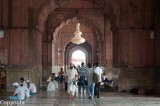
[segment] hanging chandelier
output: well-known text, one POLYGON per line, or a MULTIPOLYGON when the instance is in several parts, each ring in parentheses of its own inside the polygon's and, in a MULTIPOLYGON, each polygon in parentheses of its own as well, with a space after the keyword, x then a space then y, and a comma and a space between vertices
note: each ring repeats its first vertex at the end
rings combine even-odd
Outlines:
POLYGON ((78 21, 76 24, 76 31, 74 32, 75 38, 74 36, 71 40, 72 43, 76 44, 80 44, 85 42, 85 39, 82 37, 81 36, 82 32, 80 30, 80 23, 78 21))

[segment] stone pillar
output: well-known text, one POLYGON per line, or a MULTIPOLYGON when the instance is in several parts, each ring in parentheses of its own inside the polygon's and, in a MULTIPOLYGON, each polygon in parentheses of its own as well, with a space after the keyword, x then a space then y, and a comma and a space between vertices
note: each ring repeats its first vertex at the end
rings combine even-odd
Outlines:
POLYGON ((105 22, 105 44, 106 44, 105 48, 106 52, 105 50, 106 54, 105 63, 106 68, 105 66, 106 70, 106 73, 109 78, 112 78, 113 64, 113 39, 112 35, 113 37, 112 32, 110 29, 110 25, 111 26, 110 20, 106 19, 105 22))
POLYGON ((57 68, 56 63, 56 52, 57 54, 56 49, 56 42, 54 41, 52 41, 52 73, 56 73, 57 68))
POLYGON ((33 62, 34 66, 34 72, 31 74, 33 78, 34 78, 38 85, 40 85, 41 88, 42 86, 42 35, 44 35, 40 32, 36 30, 35 32, 34 41, 35 43, 34 44, 35 48, 34 46, 33 58, 34 56, 36 61, 35 62, 34 64, 33 62))

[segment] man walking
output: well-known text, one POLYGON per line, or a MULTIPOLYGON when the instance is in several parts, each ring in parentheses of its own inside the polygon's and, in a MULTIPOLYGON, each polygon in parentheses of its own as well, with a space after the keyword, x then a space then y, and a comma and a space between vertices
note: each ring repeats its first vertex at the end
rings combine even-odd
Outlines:
POLYGON ((76 89, 76 83, 75 83, 78 76, 77 70, 72 66, 74 66, 71 62, 69 69, 67 69, 66 74, 68 81, 67 79, 68 87, 67 91, 69 94, 70 99, 74 99, 74 97, 76 89))
POLYGON ((93 99, 94 95, 94 91, 95 83, 93 81, 93 77, 94 69, 93 69, 91 64, 89 62, 88 65, 88 69, 89 67, 87 75, 88 83, 88 93, 89 99, 93 99))
POLYGON ((83 63, 82 61, 81 66, 79 69, 79 73, 80 77, 79 81, 80 91, 82 86, 83 88, 83 93, 84 93, 86 81, 85 80, 87 73, 88 69, 87 71, 87 67, 84 66, 84 61, 83 63))
POLYGON ((99 66, 99 65, 98 61, 95 65, 96 65, 96 68, 94 69, 95 73, 97 73, 99 76, 99 82, 95 84, 95 94, 97 97, 98 99, 99 97, 100 87, 102 75, 103 74, 102 70, 99 66))

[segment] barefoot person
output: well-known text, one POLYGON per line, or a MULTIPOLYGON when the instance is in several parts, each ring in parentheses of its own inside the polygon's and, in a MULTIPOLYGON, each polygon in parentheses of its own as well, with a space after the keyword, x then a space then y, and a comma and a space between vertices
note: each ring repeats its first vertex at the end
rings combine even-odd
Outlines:
POLYGON ((67 81, 68 85, 68 87, 67 91, 69 94, 70 99, 74 99, 75 92, 76 88, 76 86, 75 82, 78 76, 77 70, 74 68, 72 63, 71 63, 69 68, 67 69, 66 74, 68 81, 67 79, 68 83, 67 81))

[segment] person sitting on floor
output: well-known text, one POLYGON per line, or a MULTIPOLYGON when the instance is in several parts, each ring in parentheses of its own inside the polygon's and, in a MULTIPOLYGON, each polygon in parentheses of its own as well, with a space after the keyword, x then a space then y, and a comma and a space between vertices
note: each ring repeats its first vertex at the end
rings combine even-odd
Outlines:
POLYGON ((56 77, 55 73, 52 73, 49 77, 47 81, 48 82, 52 80, 52 81, 56 79, 56 77))
POLYGON ((14 101, 18 101, 26 99, 25 98, 25 90, 20 86, 19 85, 17 82, 14 82, 13 85, 16 89, 15 90, 13 96, 9 96, 9 99, 14 101))
POLYGON ((50 80, 52 81, 56 89, 57 88, 58 88, 57 78, 55 73, 52 73, 50 80))
POLYGON ((25 81, 23 77, 21 77, 20 80, 20 84, 24 84, 22 85, 27 87, 27 83, 25 81))
POLYGON ((55 91, 55 86, 53 82, 53 79, 50 80, 52 81, 49 81, 47 89, 47 91, 55 91))
POLYGON ((37 90, 35 84, 31 83, 31 81, 29 80, 27 80, 28 89, 30 90, 30 95, 32 95, 36 94, 37 90))
POLYGON ((28 88, 22 84, 19 85, 25 90, 25 96, 26 98, 31 96, 28 88))
POLYGON ((103 73, 102 80, 103 83, 109 86, 112 86, 113 80, 109 80, 106 75, 107 74, 103 73))
POLYGON ((54 80, 52 81, 56 89, 58 89, 58 84, 56 80, 54 80))
POLYGON ((56 76, 55 73, 52 73, 51 77, 50 75, 47 81, 48 82, 50 82, 48 84, 47 91, 54 91, 57 87, 58 89, 58 84, 56 80, 56 76))

